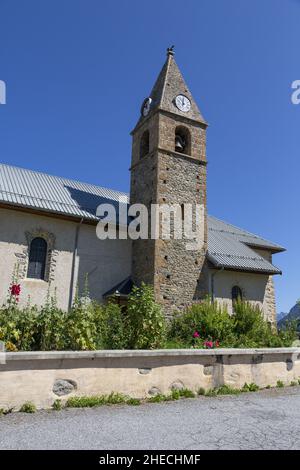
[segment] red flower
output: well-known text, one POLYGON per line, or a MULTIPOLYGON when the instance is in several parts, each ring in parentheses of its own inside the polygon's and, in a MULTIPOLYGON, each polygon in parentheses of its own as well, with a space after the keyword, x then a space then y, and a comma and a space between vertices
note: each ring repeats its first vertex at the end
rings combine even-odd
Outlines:
POLYGON ((194 339, 195 338, 199 338, 200 336, 199 332, 197 331, 196 330, 193 334, 194 339))
POLYGON ((12 284, 10 288, 10 291, 12 296, 16 296, 16 297, 20 295, 21 289, 21 288, 20 284, 12 284))
POLYGON ((216 340, 215 343, 215 347, 219 347, 220 345, 219 340, 216 340))
POLYGON ((205 341, 204 343, 204 347, 211 348, 213 348, 213 342, 211 341, 205 341))

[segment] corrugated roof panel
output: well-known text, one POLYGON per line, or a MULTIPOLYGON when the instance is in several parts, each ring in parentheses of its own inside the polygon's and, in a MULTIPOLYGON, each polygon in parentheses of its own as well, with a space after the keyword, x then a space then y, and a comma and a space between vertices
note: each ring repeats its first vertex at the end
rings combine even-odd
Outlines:
POLYGON ((208 224, 209 230, 214 231, 223 232, 231 235, 238 240, 250 245, 260 247, 264 247, 272 249, 276 251, 283 251, 284 249, 280 245, 276 244, 245 230, 239 228, 233 225, 226 222, 220 220, 214 217, 210 216, 208 224))

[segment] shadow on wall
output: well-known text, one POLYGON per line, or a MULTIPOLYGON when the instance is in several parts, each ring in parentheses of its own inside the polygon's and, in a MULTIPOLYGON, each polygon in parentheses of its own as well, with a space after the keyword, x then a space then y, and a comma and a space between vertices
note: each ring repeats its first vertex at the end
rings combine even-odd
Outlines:
MULTIPOLYGON (((87 283, 88 290, 92 298, 102 302, 102 294, 121 281, 130 274, 130 263, 128 262, 130 250, 127 240, 99 240, 96 236, 96 221, 95 224, 80 228, 78 239, 77 255, 79 259, 78 274, 78 289, 80 294, 84 294, 85 284, 87 283)), ((87 192, 68 186, 65 186, 78 208, 96 216, 97 207, 101 204, 110 204, 115 208, 117 221, 119 220, 119 201, 114 200, 100 195, 87 192)), ((122 203, 124 210, 128 204, 122 203)))

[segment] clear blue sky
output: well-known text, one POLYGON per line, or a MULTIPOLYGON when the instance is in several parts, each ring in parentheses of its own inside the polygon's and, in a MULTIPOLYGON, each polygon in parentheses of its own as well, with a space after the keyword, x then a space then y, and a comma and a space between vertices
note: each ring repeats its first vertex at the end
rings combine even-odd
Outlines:
POLYGON ((285 275, 276 277, 278 310, 287 311, 300 296, 299 269, 299 238, 300 106, 291 105, 291 82, 300 78, 299 55, 300 33, 300 0, 150 0, 105 1, 95 0, 0 0, 0 79, 7 83, 7 104, 0 107, 0 158, 3 162, 127 191, 129 186, 129 171, 131 144, 130 131, 137 121, 142 100, 148 94, 165 59, 165 48, 172 44, 176 44, 176 60, 204 116, 210 125, 208 131, 208 206, 211 214, 261 235, 285 246, 288 251, 275 257, 275 261, 282 269, 285 275))

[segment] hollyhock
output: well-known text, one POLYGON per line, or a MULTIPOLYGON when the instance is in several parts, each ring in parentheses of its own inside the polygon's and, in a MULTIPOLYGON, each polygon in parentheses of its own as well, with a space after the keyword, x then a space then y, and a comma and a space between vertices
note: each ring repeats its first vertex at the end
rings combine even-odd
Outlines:
POLYGON ((12 284, 10 288, 10 291, 12 296, 16 296, 16 297, 20 295, 21 289, 21 288, 20 284, 12 284))

